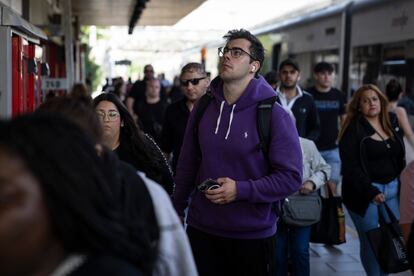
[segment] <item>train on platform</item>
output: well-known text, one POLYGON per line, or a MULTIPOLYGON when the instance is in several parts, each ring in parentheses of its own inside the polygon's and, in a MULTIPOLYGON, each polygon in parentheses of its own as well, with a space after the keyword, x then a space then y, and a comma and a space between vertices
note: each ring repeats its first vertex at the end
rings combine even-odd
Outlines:
MULTIPOLYGON (((312 85, 312 71, 315 64, 321 61, 331 62, 336 70, 335 85, 350 96, 355 89, 365 83, 375 83, 383 90, 386 83, 392 78, 398 79, 405 89, 407 95, 414 98, 414 1, 408 0, 357 0, 353 1, 335 1, 330 5, 315 11, 298 13, 260 25, 250 29, 252 33, 259 37, 265 48, 265 61, 260 73, 264 74, 272 69, 277 71, 278 65, 282 60, 289 57, 297 60, 301 68, 301 85, 306 88, 312 85)), ((215 75, 217 71, 217 49, 223 42, 211 42, 206 47, 206 69, 215 75)))

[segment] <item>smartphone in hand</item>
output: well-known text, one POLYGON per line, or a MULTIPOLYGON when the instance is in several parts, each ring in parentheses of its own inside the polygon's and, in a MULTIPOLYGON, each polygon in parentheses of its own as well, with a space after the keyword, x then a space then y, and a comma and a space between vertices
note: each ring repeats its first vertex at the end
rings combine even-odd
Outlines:
POLYGON ((210 179, 207 179, 197 186, 197 187, 199 191, 204 192, 208 190, 211 190, 216 189, 220 187, 220 184, 216 181, 212 179, 208 178, 210 179))

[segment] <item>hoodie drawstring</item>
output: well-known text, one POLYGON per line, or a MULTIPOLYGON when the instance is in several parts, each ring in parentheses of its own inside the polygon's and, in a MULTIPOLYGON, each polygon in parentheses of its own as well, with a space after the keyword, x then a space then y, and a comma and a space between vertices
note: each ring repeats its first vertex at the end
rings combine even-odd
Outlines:
POLYGON ((232 122, 233 118, 233 113, 236 106, 236 104, 234 104, 231 111, 230 116, 228 128, 225 138, 227 141, 228 136, 230 132, 232 122))
POLYGON ((221 117, 224 106, 225 101, 223 100, 221 103, 219 116, 218 117, 216 126, 215 133, 216 134, 218 133, 219 125, 220 125, 221 117))

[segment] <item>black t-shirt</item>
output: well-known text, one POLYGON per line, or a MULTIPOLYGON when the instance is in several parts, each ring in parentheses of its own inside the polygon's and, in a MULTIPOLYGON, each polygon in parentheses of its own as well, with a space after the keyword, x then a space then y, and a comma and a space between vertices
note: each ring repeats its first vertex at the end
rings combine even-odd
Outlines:
POLYGON ((167 101, 170 103, 174 103, 179 101, 183 99, 184 97, 183 93, 179 86, 173 86, 167 97, 167 101))
POLYGON ((184 137, 186 127, 190 112, 186 105, 186 99, 183 99, 171 105, 166 110, 164 122, 162 132, 162 140, 161 147, 163 151, 169 153, 173 152, 172 167, 175 174, 176 167, 178 160, 179 155, 182 145, 184 137))
POLYGON ((161 138, 162 126, 165 112, 167 105, 164 101, 160 100, 160 101, 154 104, 150 104, 146 102, 141 102, 138 106, 136 112, 138 116, 140 126, 141 126, 143 131, 153 137, 157 144, 161 144, 161 138))
POLYGON ((395 139, 390 138, 385 141, 379 141, 369 138, 364 140, 367 162, 366 167, 371 180, 371 181, 382 184, 386 184, 396 178, 399 174, 399 170, 396 164, 396 160, 401 154, 402 149, 400 143, 395 139))
MULTIPOLYGON (((128 96, 129 97, 134 99, 134 102, 133 109, 136 114, 138 114, 138 109, 140 104, 144 103, 146 100, 146 79, 142 79, 144 80, 139 80, 135 82, 132 86, 128 96)), ((161 87, 160 93, 160 97, 164 102, 166 99, 166 95, 165 88, 161 87)))
POLYGON ((144 102, 146 98, 145 96, 146 86, 146 81, 144 80, 139 80, 141 81, 136 81, 131 88, 128 97, 130 97, 134 99, 134 104, 133 108, 135 113, 137 112, 136 107, 137 109, 138 103, 144 102))
POLYGON ((331 90, 327 92, 321 92, 317 91, 315 87, 312 87, 307 90, 314 98, 315 104, 319 115, 320 123, 320 129, 321 129, 319 138, 316 142, 316 145, 319 150, 327 150, 335 148, 339 130, 339 125, 338 120, 339 116, 345 113, 345 96, 342 92, 335 88, 331 88, 331 90))

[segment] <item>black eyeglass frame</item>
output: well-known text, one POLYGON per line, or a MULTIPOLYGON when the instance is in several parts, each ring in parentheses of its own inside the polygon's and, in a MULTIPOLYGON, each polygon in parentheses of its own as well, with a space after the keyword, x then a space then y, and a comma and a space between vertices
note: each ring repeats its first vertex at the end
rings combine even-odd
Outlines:
POLYGON ((237 47, 230 48, 226 46, 227 47, 219 47, 218 50, 218 55, 219 57, 223 57, 226 53, 230 51, 230 55, 234 58, 239 58, 242 56, 240 55, 238 56, 234 54, 234 50, 236 50, 240 51, 245 54, 249 56, 252 60, 257 61, 258 61, 258 59, 254 57, 249 53, 241 48, 237 47))
POLYGON ((190 83, 194 86, 198 85, 201 79, 202 80, 207 78, 206 76, 204 77, 196 78, 185 80, 181 80, 180 78, 180 85, 186 87, 190 84, 188 83, 190 83))

